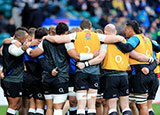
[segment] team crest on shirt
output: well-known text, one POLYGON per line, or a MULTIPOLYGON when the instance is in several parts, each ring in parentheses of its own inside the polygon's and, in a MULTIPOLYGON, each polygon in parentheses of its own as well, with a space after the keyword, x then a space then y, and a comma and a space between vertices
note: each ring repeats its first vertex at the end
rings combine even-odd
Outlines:
POLYGON ((141 35, 141 36, 145 42, 146 45, 147 43, 147 41, 144 36, 141 35))
POLYGON ((86 33, 85 35, 85 39, 88 40, 92 39, 91 38, 91 34, 90 33, 86 33))

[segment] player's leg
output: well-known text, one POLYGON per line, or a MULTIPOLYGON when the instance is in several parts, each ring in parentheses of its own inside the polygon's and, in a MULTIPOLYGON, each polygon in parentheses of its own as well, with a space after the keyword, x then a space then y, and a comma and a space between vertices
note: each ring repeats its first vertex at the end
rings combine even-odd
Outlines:
POLYGON ((8 82, 4 81, 5 92, 8 92, 4 95, 7 97, 8 102, 8 106, 7 113, 5 114, 9 115, 13 115, 16 114, 17 110, 19 110, 20 104, 21 104, 22 90, 22 83, 18 83, 8 82))
POLYGON ((87 102, 88 110, 88 114, 92 114, 90 115, 95 114, 96 114, 96 107, 95 109, 96 105, 95 107, 96 103, 96 100, 97 94, 99 87, 100 82, 99 84, 100 80, 100 75, 97 75, 89 74, 89 79, 88 83, 89 89, 87 93, 87 102))
POLYGON ((47 105, 46 115, 53 115, 53 95, 51 94, 47 94, 49 95, 44 95, 45 97, 46 107, 47 105))
POLYGON ((35 100, 32 96, 29 101, 30 101, 28 113, 28 115, 34 115, 36 112, 36 105, 35 100))
POLYGON ((158 75, 156 73, 155 76, 152 76, 152 86, 153 87, 149 88, 149 94, 148 92, 149 96, 147 98, 147 103, 149 114, 150 115, 154 115, 154 112, 152 108, 152 100, 154 100, 158 89, 159 85, 158 75))
POLYGON ((62 110, 63 108, 68 95, 69 94, 54 94, 53 106, 54 108, 54 115, 63 115, 63 111, 62 110))
POLYGON ((119 77, 121 82, 120 81, 120 86, 119 90, 120 94, 119 93, 120 98, 119 96, 120 104, 122 111, 123 115, 131 115, 131 111, 129 107, 129 87, 128 76, 121 76, 119 77))
POLYGON ((69 114, 71 115, 75 115, 77 111, 77 103, 76 94, 74 90, 74 84, 75 80, 74 79, 75 75, 70 74, 69 77, 70 75, 69 80, 69 86, 68 91, 70 92, 68 94, 69 98, 68 96, 70 106, 69 110, 69 114))
POLYGON ((88 86, 88 81, 87 80, 88 74, 80 72, 77 72, 75 76, 75 88, 76 92, 77 104, 78 110, 77 111, 77 115, 85 115, 85 110, 87 101, 86 103, 87 94, 88 86))
POLYGON ((97 97, 96 102, 96 114, 99 115, 103 115, 103 102, 101 98, 98 99, 97 97))

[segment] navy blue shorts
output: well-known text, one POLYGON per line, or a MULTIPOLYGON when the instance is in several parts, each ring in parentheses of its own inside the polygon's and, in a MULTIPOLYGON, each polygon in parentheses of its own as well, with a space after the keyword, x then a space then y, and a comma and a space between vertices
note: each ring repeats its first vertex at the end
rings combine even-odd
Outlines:
POLYGON ((156 95, 156 93, 158 89, 159 85, 158 74, 154 74, 156 75, 152 77, 152 81, 151 81, 149 89, 148 96, 147 100, 154 100, 154 99, 156 95))
POLYGON ((33 97, 35 99, 44 100, 44 91, 42 86, 41 77, 40 75, 40 78, 37 78, 33 75, 29 73, 26 73, 25 76, 26 76, 24 82, 23 81, 25 91, 25 95, 29 98, 33 97))
POLYGON ((87 90, 91 88, 92 89, 99 89, 99 83, 100 75, 95 75, 86 73, 78 72, 77 72, 75 76, 75 91, 80 90, 87 90))
POLYGON ((18 97, 22 97, 22 89, 23 91, 22 86, 22 82, 18 83, 10 82, 2 80, 1 85, 4 91, 4 96, 7 97, 12 97, 13 98, 18 97))
POLYGON ((147 75, 144 75, 141 71, 137 71, 139 72, 136 72, 136 74, 132 76, 132 80, 131 87, 133 93, 138 95, 143 94, 148 94, 149 92, 149 88, 151 87, 152 81, 152 77, 155 76, 154 73, 151 73, 147 75))
POLYGON ((128 96, 129 94, 129 87, 128 76, 105 76, 105 82, 104 93, 103 97, 106 99, 115 98, 117 98, 121 96, 128 96))
POLYGON ((68 93, 68 87, 69 83, 65 80, 64 79, 66 78, 56 76, 52 76, 49 74, 46 73, 42 75, 42 81, 44 92, 44 94, 63 94, 68 93), (64 82, 65 81, 67 82, 64 82))

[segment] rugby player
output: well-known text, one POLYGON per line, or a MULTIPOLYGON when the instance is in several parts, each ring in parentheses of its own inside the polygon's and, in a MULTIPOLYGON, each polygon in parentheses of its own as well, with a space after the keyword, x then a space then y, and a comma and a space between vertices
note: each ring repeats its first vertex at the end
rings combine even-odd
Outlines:
POLYGON ((7 98, 8 102, 8 107, 6 115, 12 115, 16 114, 16 110, 19 110, 19 108, 21 104, 20 99, 21 101, 22 94, 22 90, 23 74, 24 70, 23 59, 23 54, 27 47, 24 43, 28 35, 25 31, 21 30, 19 30, 15 32, 14 39, 18 41, 22 44, 24 44, 20 47, 18 47, 14 44, 4 44, 3 51, 2 49, 3 57, 3 72, 5 77, 2 81, 2 88, 4 89, 4 93, 7 98))
MULTIPOLYGON (((25 75, 26 77, 24 81, 25 89, 27 97, 30 99, 30 105, 28 113, 28 115, 32 115, 36 114, 43 115, 44 113, 44 99, 42 83, 41 84, 42 76, 42 72, 43 70, 41 66, 41 62, 44 57, 44 55, 41 55, 36 58, 34 58, 30 57, 27 53, 24 54, 24 58, 26 69, 26 73, 25 75)), ((33 43, 37 42, 37 45, 33 46, 30 46, 30 48, 35 49, 37 46, 41 41, 43 36, 47 35, 48 33, 46 28, 40 27, 35 31, 35 37, 32 41, 33 43)))
MULTIPOLYGON (((151 80, 154 73, 153 71, 150 71, 148 75, 143 74, 143 67, 148 65, 150 63, 148 62, 143 62, 137 61, 134 59, 130 59, 130 63, 132 70, 133 72, 134 70, 134 76, 131 82, 130 83, 132 86, 131 92, 133 92, 136 103, 137 104, 139 109, 140 115, 148 115, 147 101, 148 91, 149 85, 148 85, 151 80)), ((117 44, 121 49, 123 52, 129 52, 133 50, 133 49, 138 52, 143 54, 149 57, 152 56, 152 50, 156 51, 156 53, 160 49, 158 45, 151 41, 149 38, 145 37, 140 28, 138 23, 135 21, 130 21, 130 22, 126 24, 126 37, 129 38, 126 44, 120 43, 117 44), (120 47, 123 45, 125 47, 120 47)), ((155 61, 154 62, 155 64, 155 61)))

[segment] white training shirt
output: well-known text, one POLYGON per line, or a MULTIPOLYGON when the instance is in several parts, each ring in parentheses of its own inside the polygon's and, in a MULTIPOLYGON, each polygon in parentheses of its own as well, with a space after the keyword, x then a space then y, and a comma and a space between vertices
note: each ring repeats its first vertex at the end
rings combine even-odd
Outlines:
POLYGON ((24 52, 21 48, 21 47, 18 48, 15 44, 11 44, 8 49, 8 52, 12 55, 17 57, 23 54, 24 52))

